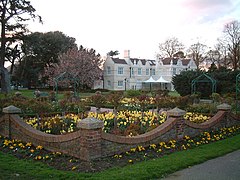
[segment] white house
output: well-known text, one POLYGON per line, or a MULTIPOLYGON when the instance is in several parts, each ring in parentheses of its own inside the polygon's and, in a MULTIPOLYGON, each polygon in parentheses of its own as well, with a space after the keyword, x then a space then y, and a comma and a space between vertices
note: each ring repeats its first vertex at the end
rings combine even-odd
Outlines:
POLYGON ((157 60, 151 60, 134 58, 130 58, 130 50, 125 50, 123 59, 107 56, 106 60, 103 66, 103 89, 116 90, 141 89, 151 86, 155 88, 159 87, 170 90, 175 90, 171 82, 174 75, 179 73, 184 70, 193 70, 197 68, 193 60, 189 59, 172 58, 168 58, 157 60))

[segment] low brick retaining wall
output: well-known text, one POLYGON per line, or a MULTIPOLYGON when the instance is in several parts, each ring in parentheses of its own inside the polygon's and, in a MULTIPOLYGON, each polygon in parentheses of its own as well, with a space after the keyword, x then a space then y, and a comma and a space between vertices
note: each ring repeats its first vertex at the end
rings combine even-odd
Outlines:
POLYGON ((218 112, 208 121, 201 124, 192 123, 183 119, 185 111, 175 108, 167 112, 168 118, 164 123, 151 131, 137 136, 131 137, 119 136, 102 132, 103 122, 94 118, 88 118, 84 119, 78 123, 79 130, 75 132, 64 135, 53 135, 44 133, 33 128, 24 122, 22 120, 18 114, 22 111, 14 106, 10 106, 3 109, 4 116, 0 118, 0 135, 14 139, 18 139, 27 142, 31 142, 35 145, 41 145, 46 149, 52 151, 56 151, 71 155, 80 159, 88 161, 99 158, 108 156, 127 151, 130 149, 139 145, 146 147, 154 143, 158 143, 162 141, 168 141, 172 139, 181 140, 185 135, 192 136, 198 135, 202 132, 218 129, 222 127, 229 127, 233 125, 240 124, 240 120, 230 113, 230 106, 226 104, 218 105, 218 112))

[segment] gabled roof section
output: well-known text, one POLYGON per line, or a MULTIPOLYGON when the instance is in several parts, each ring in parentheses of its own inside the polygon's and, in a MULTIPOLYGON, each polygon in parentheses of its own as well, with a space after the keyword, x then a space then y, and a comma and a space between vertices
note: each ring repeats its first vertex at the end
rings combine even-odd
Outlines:
POLYGON ((136 63, 137 65, 140 60, 142 64, 142 65, 146 65, 146 64, 148 61, 151 66, 152 66, 156 65, 156 61, 154 60, 138 59, 139 58, 130 58, 130 60, 133 64, 136 63))
POLYGON ((148 60, 148 61, 150 65, 151 66, 155 66, 156 65, 156 61, 154 60, 148 60))
POLYGON ((112 57, 113 62, 117 64, 126 64, 128 63, 124 60, 126 59, 113 58, 112 57))

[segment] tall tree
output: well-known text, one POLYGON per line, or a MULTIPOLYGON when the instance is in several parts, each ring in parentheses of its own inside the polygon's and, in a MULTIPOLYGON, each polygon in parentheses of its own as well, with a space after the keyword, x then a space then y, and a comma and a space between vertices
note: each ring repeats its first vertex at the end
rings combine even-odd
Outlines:
POLYGON ((233 21, 225 25, 223 33, 224 33, 225 42, 226 42, 229 53, 229 57, 231 61, 232 65, 232 66, 234 70, 239 69, 240 63, 240 22, 238 21, 233 21))
POLYGON ((188 50, 189 55, 188 56, 192 58, 195 62, 198 69, 199 69, 200 63, 202 63, 206 57, 206 50, 207 46, 199 42, 196 43, 191 45, 189 49, 188 50))
POLYGON ((108 52, 107 55, 112 57, 118 55, 119 55, 119 54, 118 50, 112 51, 112 50, 108 52))
POLYGON ((184 45, 177 39, 179 38, 174 37, 170 37, 172 38, 168 38, 165 42, 159 44, 159 48, 160 52, 158 55, 158 56, 163 58, 166 57, 172 57, 178 52, 183 50, 184 49, 184 45))
POLYGON ((9 75, 5 67, 4 66, 6 59, 5 60, 6 52, 6 44, 9 42, 13 42, 21 38, 23 34, 27 31, 26 25, 23 23, 31 19, 38 19, 41 23, 41 17, 35 14, 35 9, 30 3, 30 1, 24 0, 0 0, 0 11, 1 33, 1 45, 0 58, 1 88, 1 92, 8 93, 10 90, 10 80, 9 75))
POLYGON ((217 63, 219 66, 227 68, 232 67, 230 60, 228 56, 228 49, 227 45, 222 38, 218 38, 217 41, 218 41, 216 45, 215 46, 215 52, 216 50, 219 54, 219 60, 218 58, 217 63))
MULTIPOLYGON (((82 87, 85 86, 92 87, 94 82, 94 80, 96 80, 100 78, 102 74, 102 70, 100 68, 102 65, 103 61, 100 55, 95 53, 97 52, 93 49, 87 49, 81 46, 78 48, 69 49, 66 53, 61 54, 59 57, 59 62, 57 63, 51 64, 53 65, 46 68, 45 69, 45 76, 49 76, 49 84, 53 86, 54 80, 54 78, 65 72, 67 72, 74 76, 74 78, 78 79, 78 81, 82 87)), ((66 81, 65 84, 67 83, 66 81)))
POLYGON ((37 82, 39 80, 39 76, 44 72, 44 68, 50 66, 54 63, 58 63, 58 57, 59 55, 68 51, 69 49, 78 47, 75 42, 75 38, 70 37, 58 31, 50 32, 45 33, 35 32, 28 35, 23 38, 23 42, 22 49, 24 56, 17 69, 17 77, 19 77, 19 81, 22 81, 26 79, 29 81, 25 82, 29 86, 31 86, 33 82, 37 82))

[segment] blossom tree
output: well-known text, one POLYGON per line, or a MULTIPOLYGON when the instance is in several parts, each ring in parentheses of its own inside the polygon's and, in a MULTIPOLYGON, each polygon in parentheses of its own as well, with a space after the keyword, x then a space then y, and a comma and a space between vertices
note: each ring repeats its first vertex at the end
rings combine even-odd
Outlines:
MULTIPOLYGON (((59 57, 59 62, 51 65, 45 68, 45 71, 44 76, 48 78, 49 85, 53 86, 54 80, 57 76, 66 72, 72 75, 72 78, 74 78, 78 81, 80 86, 85 87, 83 86, 91 87, 93 86, 94 80, 100 79, 102 75, 102 69, 100 68, 103 62, 103 61, 100 56, 100 54, 96 54, 96 52, 94 49, 90 49, 84 48, 82 45, 78 48, 69 49, 66 53, 61 54, 59 57)), ((71 85, 69 81, 65 80, 64 83, 66 85, 71 85)), ((59 85, 61 85, 61 82, 59 82, 59 85)))

